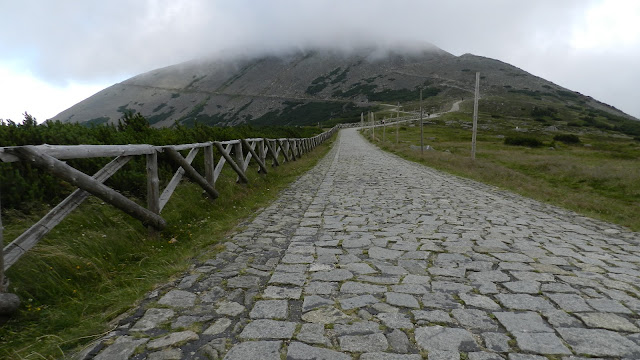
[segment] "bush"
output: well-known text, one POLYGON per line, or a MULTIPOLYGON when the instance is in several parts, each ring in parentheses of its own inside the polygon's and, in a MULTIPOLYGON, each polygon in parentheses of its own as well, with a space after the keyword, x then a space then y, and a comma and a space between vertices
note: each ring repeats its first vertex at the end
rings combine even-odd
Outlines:
POLYGON ((509 136, 504 139, 504 144, 508 145, 517 146, 523 146, 530 147, 534 148, 543 146, 543 142, 534 137, 528 136, 509 136))
MULTIPOLYGON (((194 123, 193 127, 177 125, 173 128, 152 128, 144 117, 138 113, 126 112, 116 126, 105 124, 90 126, 74 123, 62 123, 58 121, 47 121, 39 125, 32 116, 26 113, 22 124, 7 120, 0 120, 0 145, 5 146, 14 146, 47 144, 62 145, 93 144, 97 145, 136 144, 167 145, 261 137, 276 138, 297 138, 310 137, 322 131, 315 127, 266 126, 262 127, 247 125, 232 127, 215 127, 194 123)), ((44 203, 54 205, 73 191, 73 187, 46 172, 37 169, 27 162, 0 163, 0 192, 2 209, 15 209, 28 212, 35 204, 44 203)), ((137 156, 107 181, 108 185, 143 200, 146 196, 145 156, 137 156)), ((109 160, 108 158, 68 159, 68 164, 88 174, 93 174, 104 166, 109 160)), ((161 179, 170 179, 177 167, 167 161, 160 161, 159 170, 161 179)), ((203 171, 202 154, 193 162, 197 170, 203 171)), ((161 159, 166 155, 160 154, 161 159)))
POLYGON ((554 141, 558 141, 567 144, 579 144, 581 143, 580 139, 577 135, 571 134, 559 134, 554 136, 554 141))

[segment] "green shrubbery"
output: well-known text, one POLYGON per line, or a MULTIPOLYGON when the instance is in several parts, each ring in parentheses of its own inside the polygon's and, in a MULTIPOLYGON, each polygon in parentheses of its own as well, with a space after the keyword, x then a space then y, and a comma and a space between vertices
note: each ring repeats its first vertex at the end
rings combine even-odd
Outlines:
POLYGON ((581 143, 580 139, 577 135, 571 134, 557 134, 559 135, 555 135, 553 139, 554 141, 558 141, 567 144, 579 144, 581 143))
POLYGON ((504 138, 504 144, 508 145, 517 146, 524 146, 533 148, 540 147, 544 145, 544 143, 535 137, 529 136, 519 135, 521 136, 509 136, 504 138))
MULTIPOLYGON (((99 145, 122 144, 139 144, 166 145, 229 140, 243 138, 261 137, 276 138, 284 137, 301 138, 313 136, 321 131, 318 127, 293 127, 273 126, 257 127, 249 125, 234 127, 211 127, 197 123, 192 127, 177 125, 172 128, 152 128, 141 114, 126 113, 117 126, 109 125, 87 126, 56 121, 48 121, 39 125, 31 115, 25 113, 25 121, 20 124, 9 120, 0 122, 0 146, 14 146, 47 144, 58 145, 94 144, 99 145)), ((0 188, 1 204, 4 209, 16 209, 27 212, 36 204, 43 202, 53 204, 58 202, 73 190, 68 184, 26 163, 17 162, 13 163, 0 163, 0 188)), ((108 185, 134 196, 141 198, 146 197, 145 162, 144 157, 136 157, 107 181, 108 185)), ((68 164, 90 175, 102 168, 111 159, 105 158, 67 160, 68 164)), ((175 169, 160 153, 160 180, 166 180, 175 169)), ((197 158, 193 165, 201 171, 203 161, 197 158)))

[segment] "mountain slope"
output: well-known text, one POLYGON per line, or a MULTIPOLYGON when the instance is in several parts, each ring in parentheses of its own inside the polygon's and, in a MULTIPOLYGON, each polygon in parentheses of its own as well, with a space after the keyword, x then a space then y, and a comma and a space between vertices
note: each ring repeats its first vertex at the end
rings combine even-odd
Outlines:
POLYGON ((170 126, 176 123, 191 125, 197 121, 204 124, 229 126, 244 123, 256 124, 299 125, 315 124, 333 117, 353 121, 359 119, 359 113, 380 103, 416 101, 422 88, 426 99, 444 108, 460 98, 470 99, 473 95, 476 71, 482 72, 481 93, 484 100, 530 97, 521 108, 525 115, 540 102, 577 107, 584 106, 622 117, 630 117, 611 107, 532 75, 520 69, 500 61, 468 54, 456 57, 436 47, 427 47, 420 51, 397 50, 389 51, 371 48, 348 52, 324 50, 297 51, 276 56, 193 61, 151 71, 114 85, 73 106, 52 118, 66 122, 79 122, 91 124, 114 123, 127 111, 137 111, 144 115, 153 126, 170 126))

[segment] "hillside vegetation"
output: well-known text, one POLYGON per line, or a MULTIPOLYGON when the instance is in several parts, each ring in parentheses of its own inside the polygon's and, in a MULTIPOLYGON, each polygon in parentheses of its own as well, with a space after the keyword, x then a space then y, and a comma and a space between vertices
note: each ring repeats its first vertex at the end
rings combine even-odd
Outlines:
MULTIPOLYGON (((230 231, 276 198, 279 192, 312 167, 330 148, 331 140, 293 162, 288 162, 263 175, 248 170, 249 184, 236 184, 237 175, 226 166, 215 185, 220 197, 213 201, 204 196, 201 187, 184 180, 161 213, 169 225, 162 233, 151 235, 140 222, 92 196, 7 271, 7 276, 11 282, 9 291, 18 295, 23 300, 19 312, 0 328, 0 359, 64 359, 114 329, 115 324, 146 294, 160 284, 165 284, 184 272, 194 263, 211 258, 224 247, 224 241, 230 231)), ((4 124, 1 128, 23 136, 20 141, 41 136, 42 142, 52 142, 49 136, 67 134, 68 138, 87 140, 104 132, 125 143, 137 138, 140 142, 159 144, 220 140, 242 137, 300 137, 317 133, 320 129, 243 127, 231 129, 198 127, 155 130, 143 126, 145 134, 130 128, 145 123, 138 115, 123 120, 122 127, 97 127, 88 129, 78 125, 51 123, 36 126, 34 121, 21 124, 4 124)), ((22 211, 19 203, 12 209, 6 209, 3 189, 2 210, 5 244, 14 239, 47 211, 48 205, 35 201, 28 211, 22 211)), ((135 167, 123 173, 121 186, 144 177, 135 167)), ((28 174, 23 179, 27 184, 43 175, 28 174)), ((131 193, 137 194, 146 188, 136 189, 129 183, 131 193)), ((202 164, 202 159, 195 158, 194 165, 202 164)), ((43 199, 50 199, 47 193, 41 193, 43 199)))
POLYGON ((640 205, 640 123, 585 107, 547 107, 527 112, 518 107, 495 109, 497 100, 490 98, 480 102, 479 128, 477 142, 477 159, 473 162, 470 157, 472 129, 472 101, 462 103, 461 112, 450 113, 424 121, 424 143, 436 150, 420 152, 420 131, 418 125, 402 125, 398 130, 400 140, 396 143, 396 126, 387 127, 383 143, 381 130, 377 129, 375 142, 384 149, 414 161, 457 175, 470 178, 587 215, 628 227, 635 231, 640 230, 640 217, 637 210, 640 205))
MULTIPOLYGON (((540 118, 562 114, 565 106, 593 109, 598 114, 594 117, 611 115, 629 119, 629 115, 589 97, 562 87, 501 61, 469 54, 455 56, 434 46, 414 50, 398 49, 365 48, 343 51, 324 49, 310 49, 248 58, 208 59, 188 62, 144 73, 112 86, 53 117, 64 122, 113 123, 127 111, 141 112, 154 127, 171 126, 175 123, 190 125, 197 123, 223 126, 245 124, 276 125, 315 125, 319 122, 359 122, 360 113, 379 109, 380 104, 415 101, 422 89, 424 98, 445 108, 457 100, 473 97, 476 71, 481 73, 481 93, 485 99, 495 99, 495 109, 512 108, 528 116, 535 106, 540 118), (557 114, 545 112, 549 105, 560 108, 557 114)), ((576 120, 577 125, 590 119, 576 120)))
MULTIPOLYGON (((211 127, 197 123, 189 127, 178 124, 172 128, 153 128, 149 126, 148 120, 138 113, 126 113, 116 125, 88 125, 47 121, 39 125, 31 115, 25 114, 24 122, 0 121, 0 145, 5 146, 34 145, 44 144, 59 145, 94 144, 98 145, 111 144, 135 144, 168 145, 258 137, 277 138, 300 138, 313 136, 321 132, 319 127, 256 126, 248 125, 233 127, 211 127)), ((0 163, 0 194, 3 209, 15 209, 26 213, 43 202, 52 205, 67 196, 73 189, 66 183, 33 167, 27 163, 0 163)), ((107 181, 106 184, 128 194, 141 198, 146 196, 145 157, 136 157, 107 181)), ((91 175, 112 159, 102 158, 68 160, 69 164, 91 175)), ((161 181, 169 181, 176 168, 160 154, 159 173, 161 181)), ((201 153, 194 162, 194 166, 203 174, 203 162, 201 153)))

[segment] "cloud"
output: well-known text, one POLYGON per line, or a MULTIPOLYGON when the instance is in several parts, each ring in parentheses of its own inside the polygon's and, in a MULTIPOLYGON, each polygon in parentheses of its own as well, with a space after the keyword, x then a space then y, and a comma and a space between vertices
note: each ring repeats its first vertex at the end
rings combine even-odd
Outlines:
MULTIPOLYGON (((398 0, 393 2, 378 0, 270 0, 186 0, 90 1, 78 0, 52 1, 22 0, 3 3, 0 8, 0 52, 0 62, 19 62, 21 67, 46 82, 62 87, 69 83, 113 83, 143 72, 199 57, 274 52, 295 48, 328 47, 347 49, 360 45, 399 46, 419 46, 429 42, 456 55, 468 53, 495 58, 512 64, 539 76, 551 75, 550 80, 586 93, 592 83, 608 84, 604 87, 628 86, 628 82, 622 77, 583 77, 575 75, 588 69, 592 74, 606 72, 610 64, 617 66, 627 64, 626 58, 640 59, 640 32, 635 24, 640 7, 632 0, 547 0, 525 1, 499 0, 474 1, 470 0, 398 0), (597 51, 613 54, 610 60, 598 55, 597 51), (598 32, 603 26, 609 26, 610 32, 598 32)), ((640 71, 629 68, 633 78, 640 71)), ((598 99, 601 92, 588 93, 598 99)))
POLYGON ((11 57, 24 59, 26 65, 36 74, 50 81, 64 81, 70 78, 91 80, 123 74, 132 74, 209 54, 223 55, 225 51, 242 51, 251 52, 276 51, 292 47, 331 46, 346 48, 365 43, 384 45, 431 42, 455 53, 473 52, 493 54, 506 45, 517 51, 518 46, 530 43, 530 29, 558 29, 581 1, 562 1, 563 5, 555 5, 552 14, 546 6, 556 1, 516 2, 506 0, 478 1, 414 1, 402 0, 392 3, 380 0, 354 1, 333 0, 319 1, 274 0, 269 2, 246 0, 222 1, 200 0, 93 1, 71 0, 56 2, 25 0, 7 4, 7 13, 14 15, 4 20, 0 50, 11 57))
POLYGON ((21 122, 24 118, 24 112, 30 113, 40 122, 52 117, 62 110, 70 107, 108 86, 112 84, 107 83, 85 84, 70 82, 62 88, 43 81, 30 73, 11 70, 9 65, 0 66, 0 77, 5 85, 0 86, 0 98, 2 102, 0 118, 21 122))

